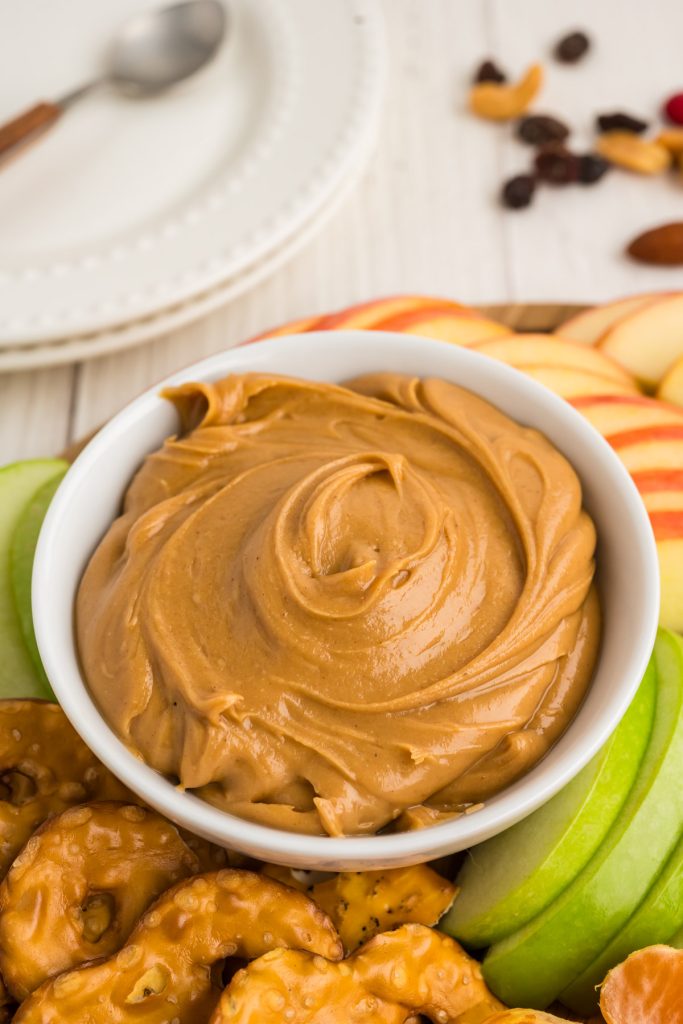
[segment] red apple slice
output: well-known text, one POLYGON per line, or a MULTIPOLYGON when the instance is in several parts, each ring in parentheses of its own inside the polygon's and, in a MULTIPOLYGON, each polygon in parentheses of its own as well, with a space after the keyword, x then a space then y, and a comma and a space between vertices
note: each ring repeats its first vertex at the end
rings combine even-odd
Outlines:
POLYGON ((640 441, 614 447, 630 473, 637 473, 647 470, 675 470, 683 466, 683 439, 662 440, 658 439, 645 439, 641 437, 640 441))
MULTIPOLYGON (((676 526, 678 533, 657 540, 657 550, 659 559, 661 591, 660 622, 662 626, 683 633, 683 514, 677 513, 681 520, 680 526, 676 526)), ((670 526, 676 525, 671 522, 670 526)))
POLYGON ((394 316, 418 314, 420 310, 429 310, 448 311, 451 315, 480 316, 476 311, 455 301, 428 296, 414 295, 398 295, 356 304, 331 314, 320 317, 314 329, 319 330, 337 329, 342 327, 346 329, 377 329, 380 322, 394 316))
POLYGON ((598 430, 604 435, 616 434, 624 431, 668 424, 683 424, 683 411, 653 399, 635 396, 609 396, 594 398, 590 396, 582 396, 571 403, 598 430))
POLYGON ((593 345, 597 343, 607 330, 619 321, 641 307, 658 300, 663 293, 651 293, 627 297, 587 309, 571 317, 558 327, 554 333, 562 337, 584 345, 593 345))
POLYGON ((645 506, 649 513, 658 512, 679 512, 683 511, 683 490, 669 490, 667 491, 647 491, 641 494, 645 506))
POLYGON ((262 340, 291 334, 304 333, 313 329, 313 325, 319 320, 319 317, 310 317, 291 321, 285 324, 275 328, 269 329, 256 336, 252 337, 241 343, 241 345, 247 345, 262 340))
POLYGON ((590 348, 549 335, 528 333, 476 343, 473 348, 523 370, 526 366, 561 366, 585 371, 629 384, 634 383, 629 374, 621 367, 598 350, 590 348))
POLYGON ((373 329, 398 332, 421 336, 460 345, 467 345, 490 338, 510 335, 510 330, 496 321, 490 320, 475 312, 465 309, 449 309, 442 306, 432 306, 396 314, 373 324, 373 329))
POLYGON ((636 385, 619 382, 584 371, 571 368, 540 366, 526 366, 522 372, 544 384, 561 397, 570 400, 583 396, 639 395, 636 385))
POLYGON ((669 402, 679 406, 683 406, 683 357, 676 361, 666 373, 660 383, 657 392, 657 398, 663 401, 669 402))
POLYGON ((599 343, 599 348, 627 369, 634 376, 653 388, 672 365, 683 356, 683 293, 679 292, 645 305, 620 320, 608 330, 599 343))

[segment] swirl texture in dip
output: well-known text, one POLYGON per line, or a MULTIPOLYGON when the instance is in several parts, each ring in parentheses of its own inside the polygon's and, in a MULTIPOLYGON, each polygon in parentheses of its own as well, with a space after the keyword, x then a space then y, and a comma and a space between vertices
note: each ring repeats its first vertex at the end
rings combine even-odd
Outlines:
POLYGON ((284 829, 339 835, 373 833, 394 821, 399 828, 434 821, 491 796, 532 767, 567 727, 589 684, 599 643, 599 611, 593 583, 595 531, 582 506, 580 482, 567 460, 538 432, 522 427, 473 394, 443 380, 380 374, 360 378, 343 387, 253 374, 172 389, 166 395, 178 408, 184 430, 147 458, 126 493, 124 508, 96 550, 80 584, 76 612, 78 646, 88 683, 109 724, 147 763, 231 813, 284 829))

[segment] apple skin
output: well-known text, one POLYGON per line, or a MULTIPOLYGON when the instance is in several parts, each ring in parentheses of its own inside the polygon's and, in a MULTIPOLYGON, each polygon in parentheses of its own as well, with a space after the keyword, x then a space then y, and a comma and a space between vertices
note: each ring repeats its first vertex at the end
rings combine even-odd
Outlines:
POLYGON ((491 356, 522 370, 529 366, 561 367, 590 373, 628 385, 633 385, 634 381, 625 370, 599 350, 545 334, 524 333, 476 343, 472 346, 475 350, 491 356))
POLYGON ((679 782, 683 773, 683 640, 671 632, 660 630, 648 671, 658 689, 653 727, 635 784, 605 840, 584 869, 551 906, 518 931, 490 949, 483 963, 483 974, 491 990, 506 1004, 544 1009, 597 959, 639 906, 683 834, 683 788, 679 782))
POLYGON ((14 601, 26 649, 33 661, 34 666, 46 689, 50 689, 37 646, 33 624, 31 600, 31 582, 35 550, 43 520, 54 495, 69 465, 64 461, 62 470, 49 479, 30 499, 22 511, 11 538, 9 555, 10 577, 14 601))
POLYGON ((63 470, 64 464, 61 460, 43 459, 13 463, 0 469, 0 570, 0 642, 2 646, 2 657, 0 661, 0 697, 35 697, 54 699, 51 692, 37 672, 25 644, 15 602, 10 572, 10 548, 13 535, 27 504, 38 489, 63 470))
POLYGON ((679 358, 667 372, 662 379, 659 385, 656 396, 659 400, 672 403, 677 406, 683 406, 683 358, 679 358))
POLYGON ((661 298, 668 293, 653 293, 630 296, 587 309, 571 317, 554 330, 554 334, 583 345, 595 345, 612 326, 636 310, 661 298))
POLYGON ((599 349, 608 354, 648 387, 655 387, 670 368, 683 354, 683 291, 660 298, 654 302, 646 304, 615 323, 598 342, 599 349))
POLYGON ((611 827, 631 789, 643 756, 652 725, 655 703, 655 687, 646 683, 639 690, 627 713, 600 752, 560 793, 518 824, 471 850, 456 880, 460 892, 439 928, 469 947, 483 948, 504 938, 539 914, 572 882, 596 851, 611 827))

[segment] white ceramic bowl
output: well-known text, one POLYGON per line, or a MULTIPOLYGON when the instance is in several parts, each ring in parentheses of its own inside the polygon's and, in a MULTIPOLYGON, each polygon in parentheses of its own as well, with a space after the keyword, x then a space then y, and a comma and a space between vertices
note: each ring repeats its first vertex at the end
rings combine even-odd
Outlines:
POLYGON ((51 684, 68 717, 88 745, 115 774, 148 803, 179 824, 215 842, 262 859, 298 867, 325 869, 366 869, 419 862, 468 847, 504 830, 550 798, 588 762, 610 735, 632 699, 653 647, 658 618, 659 586, 656 550, 646 511, 632 481, 613 450, 572 407, 523 374, 485 356, 441 342, 379 332, 305 333, 223 352, 166 379, 164 386, 191 380, 214 380, 231 372, 268 371, 335 382, 366 372, 385 370, 445 378, 474 391, 517 420, 540 430, 569 458, 582 479, 585 504, 597 525, 599 582, 604 614, 604 630, 599 661, 591 688, 575 719, 555 746, 533 770, 475 812, 420 831, 372 837, 329 838, 296 834, 251 823, 212 807, 173 785, 133 755, 118 739, 99 712, 82 677, 74 641, 73 610, 76 591, 89 556, 119 510, 124 491, 140 462, 178 428, 172 405, 158 397, 159 385, 130 404, 93 439, 69 470, 49 510, 39 540, 33 576, 33 609, 39 649, 51 684))

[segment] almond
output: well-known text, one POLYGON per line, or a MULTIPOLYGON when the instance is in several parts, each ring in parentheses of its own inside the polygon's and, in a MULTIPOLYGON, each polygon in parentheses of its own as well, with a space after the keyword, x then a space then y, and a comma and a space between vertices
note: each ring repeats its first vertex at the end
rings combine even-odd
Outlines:
POLYGON ((599 136, 596 143, 596 149, 601 156, 614 164, 642 174, 654 174, 664 172, 671 164, 671 154, 665 146, 656 141, 646 140, 631 132, 621 131, 610 131, 599 136))
POLYGON ((471 110, 480 117, 495 120, 510 120, 518 117, 526 111, 537 94, 543 82, 543 70, 540 64, 535 64, 530 67, 522 78, 516 84, 507 84, 488 81, 475 84, 470 91, 469 101, 471 110))
POLYGON ((636 260, 649 264, 674 266, 683 264, 683 222, 672 222, 647 231, 643 233, 633 240, 627 248, 627 253, 636 260))

